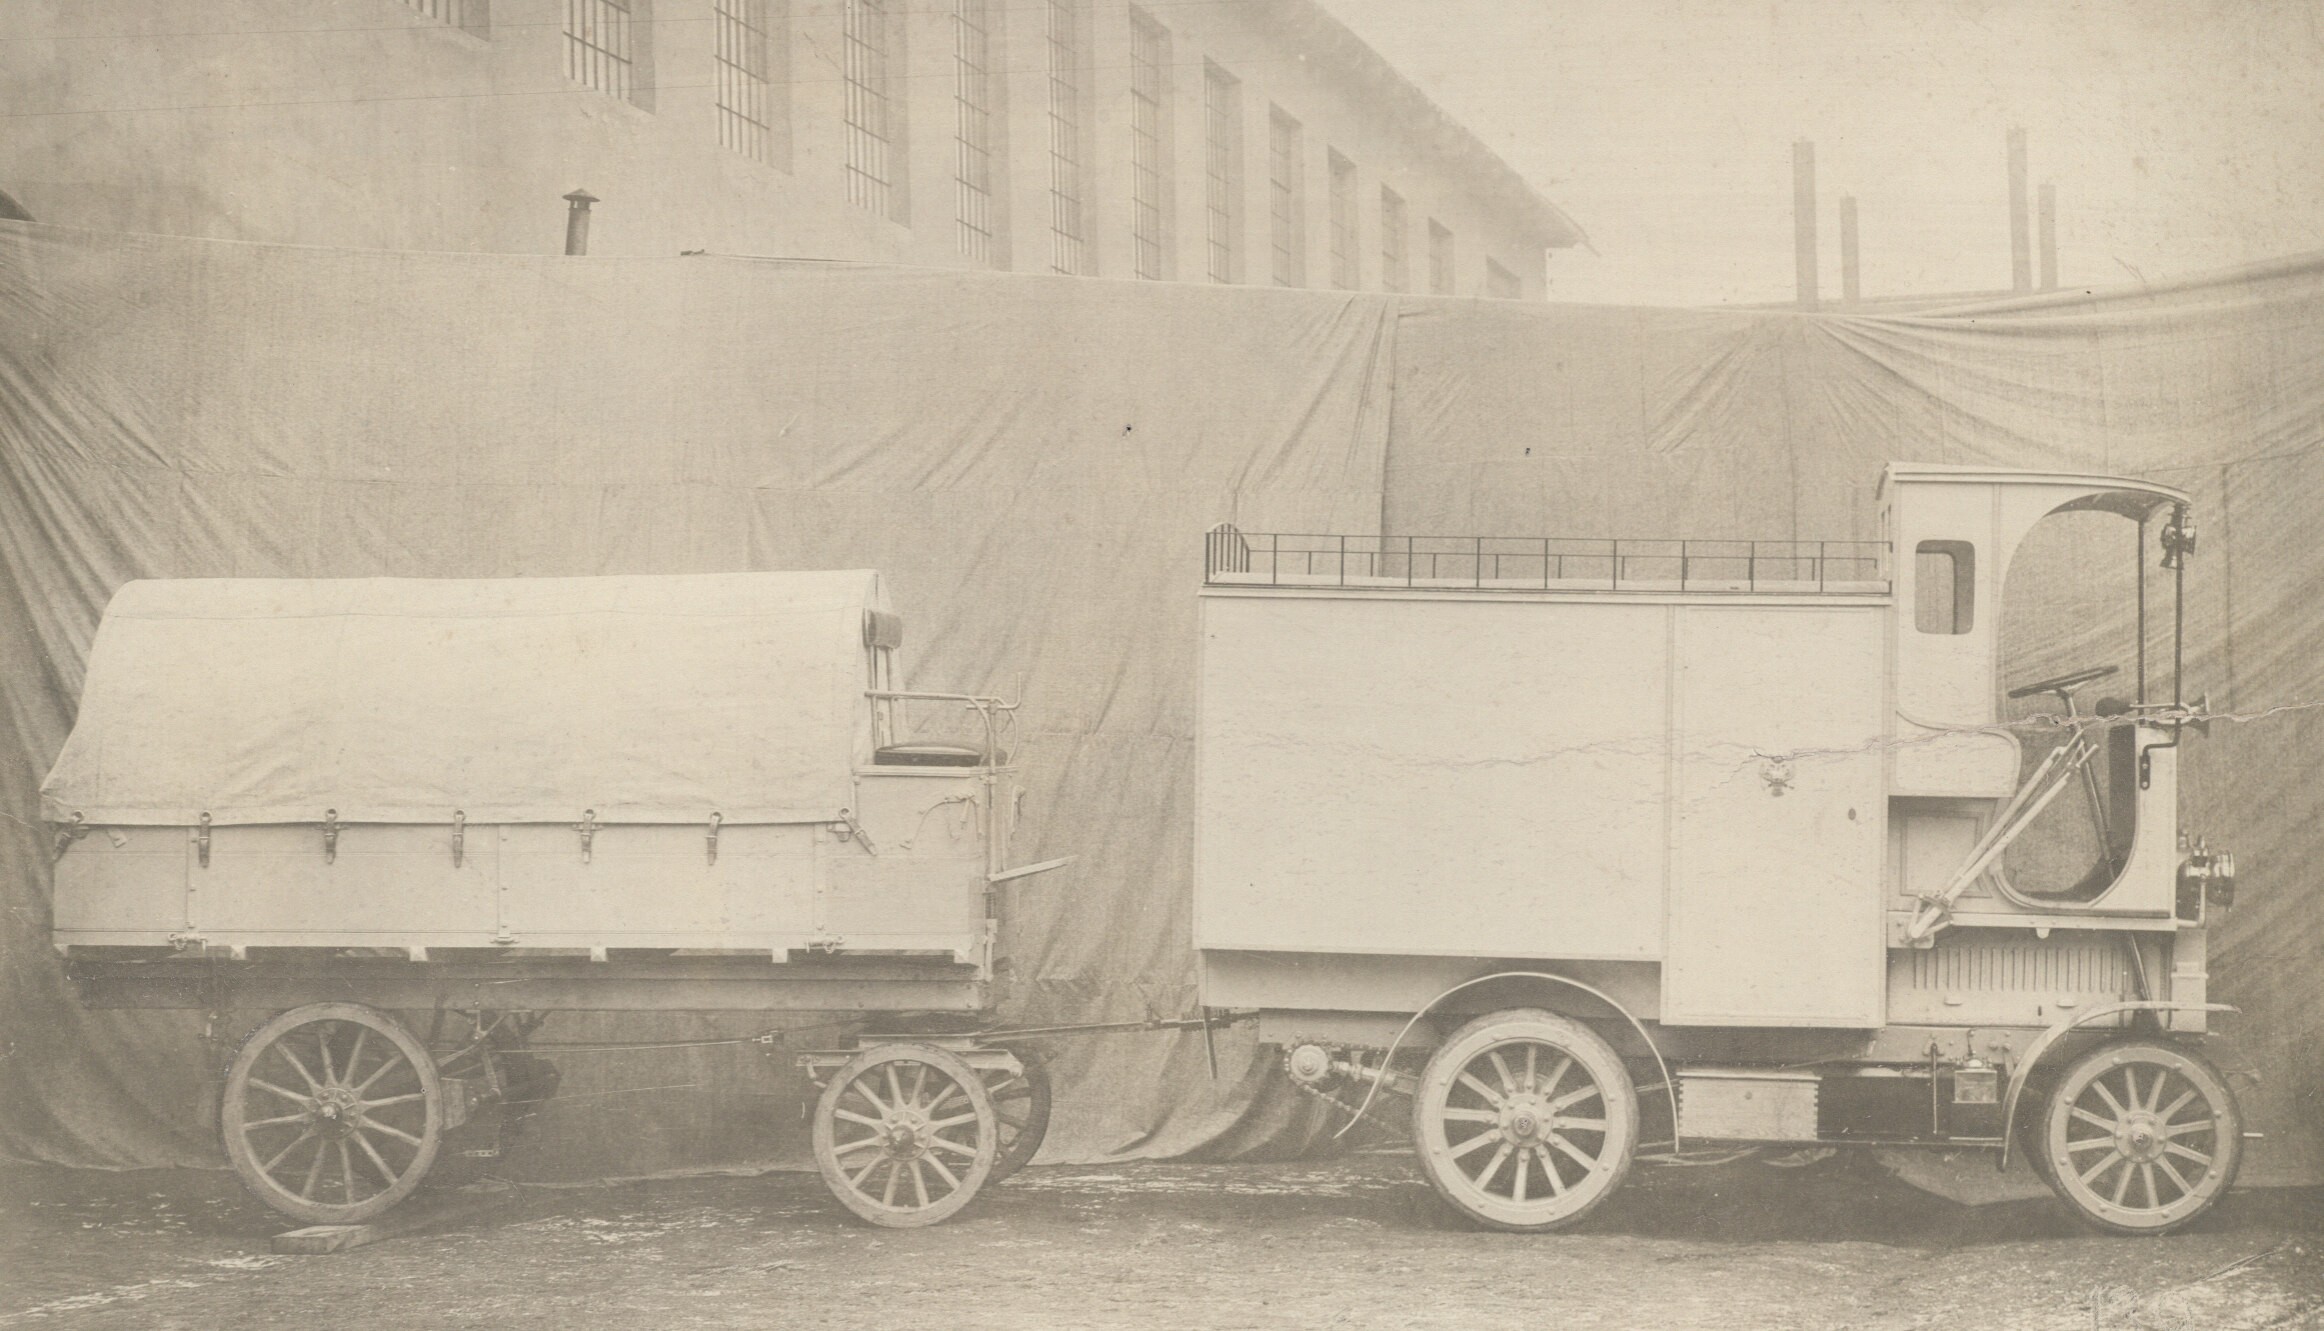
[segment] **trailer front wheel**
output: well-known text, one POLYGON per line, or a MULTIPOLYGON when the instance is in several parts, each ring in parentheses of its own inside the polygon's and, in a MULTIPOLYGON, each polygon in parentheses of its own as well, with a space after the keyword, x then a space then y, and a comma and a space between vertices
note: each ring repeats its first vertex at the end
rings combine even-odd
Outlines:
POLYGON ((1629 1073, 1611 1046, 1584 1025, 1542 1009, 1514 1009, 1481 1016, 1458 1030, 1429 1060, 1415 1092, 1413 1117, 1416 1151, 1431 1185, 1450 1205, 1482 1224, 1511 1231, 1546 1231, 1576 1223, 1614 1191, 1628 1172, 1638 1132, 1638 1100, 1629 1073))
POLYGON ((2118 1233, 2156 1235, 2178 1229, 2209 1209, 2230 1186, 2240 1158, 2241 1117, 2226 1080, 2199 1055, 2166 1042, 2137 1040, 2100 1046, 2069 1067, 2050 1095, 2042 1140, 2052 1185, 2089 1223, 2118 1233))
POLYGON ((813 1149, 822 1176, 833 1195, 860 1218, 885 1227, 916 1227, 940 1222, 966 1205, 992 1173, 999 1153, 999 1125, 990 1094, 979 1074, 950 1052, 928 1045, 897 1043, 876 1046, 857 1054, 832 1075, 819 1101, 812 1127, 813 1149))

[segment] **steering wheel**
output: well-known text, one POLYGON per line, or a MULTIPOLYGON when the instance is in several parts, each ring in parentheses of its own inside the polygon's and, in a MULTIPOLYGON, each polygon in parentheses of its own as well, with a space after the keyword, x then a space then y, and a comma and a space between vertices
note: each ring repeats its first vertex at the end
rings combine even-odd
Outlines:
POLYGON ((2092 681, 2119 673, 2119 666, 2104 665, 2030 683, 2008 691, 2006 696, 2011 699, 2020 699, 2039 694, 2064 691, 2092 681))

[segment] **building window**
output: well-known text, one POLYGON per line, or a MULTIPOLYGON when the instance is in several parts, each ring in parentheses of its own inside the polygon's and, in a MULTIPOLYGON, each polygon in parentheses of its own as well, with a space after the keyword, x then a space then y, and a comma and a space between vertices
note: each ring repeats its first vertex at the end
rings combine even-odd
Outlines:
POLYGON ((886 0, 844 0, 844 63, 846 154, 845 166, 849 198, 853 203, 883 217, 896 217, 898 167, 890 76, 894 32, 886 0))
POLYGON ((1380 198, 1381 227, 1382 289, 1389 292, 1403 292, 1408 290, 1407 221, 1405 200, 1392 189, 1382 186, 1380 198))
POLYGON ((767 17, 767 0, 713 0, 715 33, 716 105, 721 145, 758 162, 772 163, 775 148, 773 96, 770 80, 773 34, 767 17))
POLYGON ((1165 187, 1170 175, 1167 160, 1168 36, 1147 14, 1132 8, 1130 37, 1133 265, 1136 278, 1159 279, 1165 276, 1165 187))
POLYGON ((1082 190, 1082 116, 1081 61, 1082 27, 1079 0, 1047 0, 1047 66, 1049 86, 1050 161, 1052 220, 1052 270, 1064 274, 1084 273, 1086 254, 1082 190))
POLYGON ((1242 175, 1240 90, 1236 81, 1224 71, 1205 62, 1205 111, 1206 235, 1209 277, 1217 283, 1235 282, 1239 276, 1238 226, 1241 219, 1242 175))
POLYGON ((480 36, 487 32, 489 0, 404 0, 408 5, 422 15, 448 26, 460 28, 480 36))
POLYGON ((614 97, 643 104, 643 70, 650 30, 646 9, 648 0, 564 0, 564 23, 566 71, 571 80, 614 97))
POLYGON ((1331 280, 1334 288, 1354 291, 1359 286, 1356 205, 1356 170, 1352 163, 1335 151, 1329 151, 1327 159, 1329 174, 1329 205, 1331 280))
POLYGON ((1522 297, 1522 287, 1518 276, 1496 261, 1488 258, 1486 264, 1486 293, 1489 298, 1514 300, 1522 297))
POLYGON ((1432 294, 1445 295, 1454 294, 1454 240, 1452 232, 1431 218, 1428 227, 1429 251, 1429 289, 1432 294))
POLYGON ((1303 161, 1301 124, 1276 108, 1270 108, 1269 147, 1270 213, 1273 255, 1273 277, 1277 285, 1297 287, 1305 284, 1302 183, 1303 161))
POLYGON ((989 0, 955 0, 956 200, 956 234, 959 253, 975 262, 991 263, 993 255, 993 72, 990 61, 992 43, 989 0))

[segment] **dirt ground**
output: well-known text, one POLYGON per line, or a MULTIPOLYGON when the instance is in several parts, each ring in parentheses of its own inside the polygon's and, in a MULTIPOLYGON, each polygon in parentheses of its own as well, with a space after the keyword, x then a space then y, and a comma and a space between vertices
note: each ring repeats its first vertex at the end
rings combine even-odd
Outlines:
POLYGON ((1527 1237, 1470 1230, 1443 1208, 1402 1155, 1375 1154, 1318 1164, 1037 1167, 994 1189, 950 1224, 912 1232, 871 1229, 847 1219, 810 1174, 705 1177, 560 1188, 482 1184, 435 1196, 423 1231, 328 1257, 274 1255, 268 1238, 286 1227, 222 1173, 0 1171, 0 1327, 272 1328, 329 1326, 678 1328, 711 1327, 1176 1328, 1746 1328, 2324 1328, 2324 1191, 2236 1193, 2193 1230, 2161 1240, 2118 1239, 2085 1231, 2052 1200, 1967 1208, 1906 1187, 1866 1159, 1845 1155, 1788 1170, 1753 1161, 1697 1168, 1638 1168, 1625 1188, 1577 1232, 1527 1237))

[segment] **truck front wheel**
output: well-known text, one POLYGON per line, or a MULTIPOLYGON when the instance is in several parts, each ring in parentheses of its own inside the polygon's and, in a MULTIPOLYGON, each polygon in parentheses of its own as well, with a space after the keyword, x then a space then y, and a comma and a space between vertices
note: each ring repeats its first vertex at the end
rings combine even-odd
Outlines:
POLYGON ((1414 1096, 1415 1151, 1432 1186, 1450 1205, 1481 1224, 1510 1231, 1546 1231, 1574 1224, 1614 1192, 1627 1173, 1638 1135, 1638 1100, 1629 1072, 1610 1045, 1579 1022, 1539 1009, 1513 1009, 1481 1016, 1458 1030, 1430 1057, 1414 1096))
POLYGON ((2180 1228, 2210 1208, 2232 1183, 2241 1149, 2241 1117, 2225 1078, 2193 1051, 2163 1041, 2133 1040, 2100 1046, 2069 1066, 2052 1091, 2044 1118, 2042 1145, 2052 1185, 2092 1225, 2118 1233, 2156 1235, 2180 1228))

